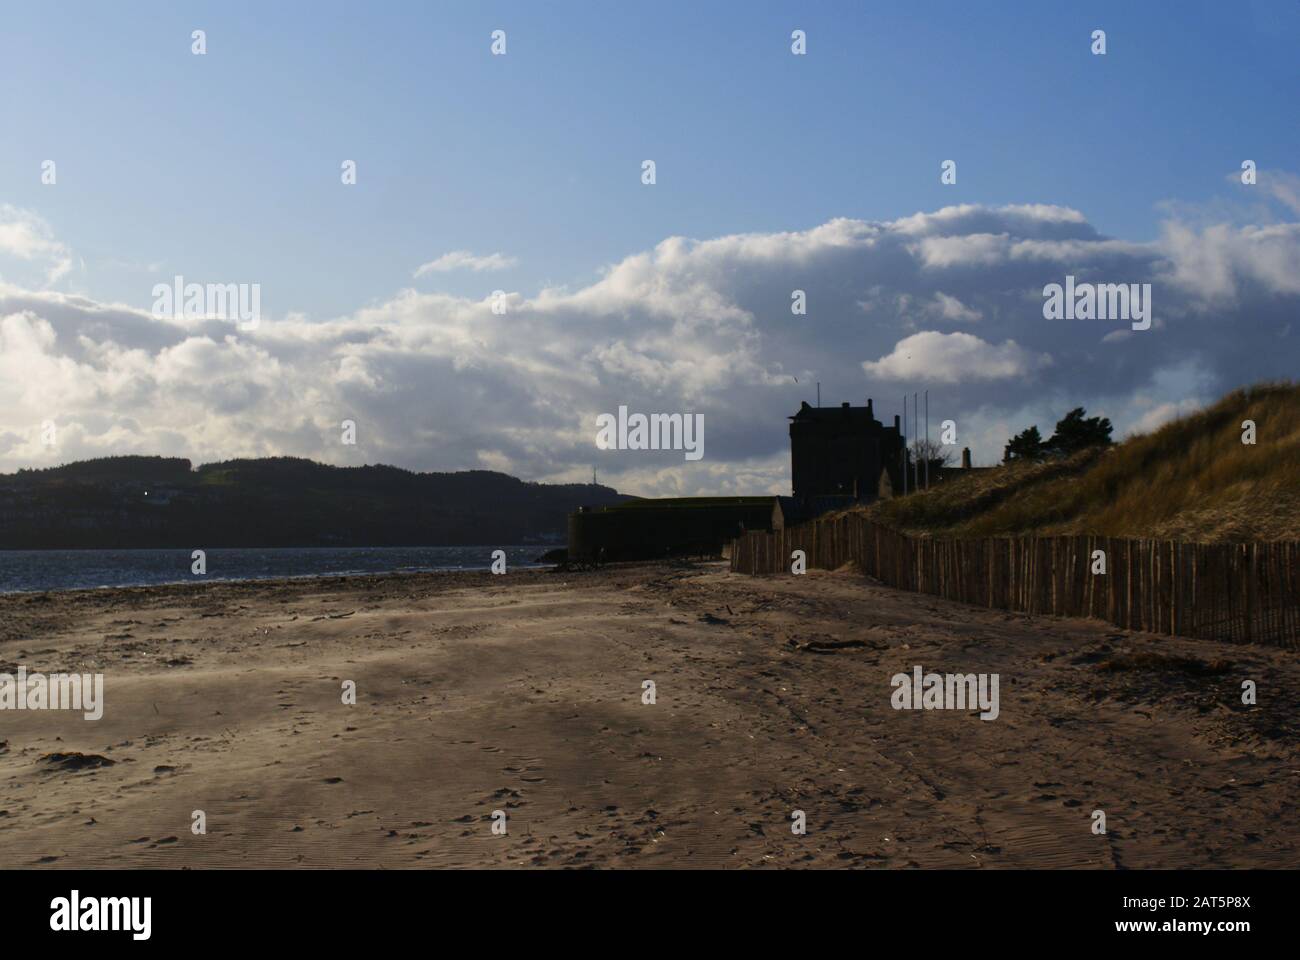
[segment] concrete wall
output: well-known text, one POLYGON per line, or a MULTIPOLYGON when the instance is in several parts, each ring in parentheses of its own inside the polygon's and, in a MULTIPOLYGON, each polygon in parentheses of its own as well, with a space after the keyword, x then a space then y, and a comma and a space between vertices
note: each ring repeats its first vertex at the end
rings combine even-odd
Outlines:
POLYGON ((745 531, 765 531, 771 529, 773 498, 746 498, 735 503, 677 501, 642 501, 632 505, 575 512, 568 516, 568 556, 574 561, 655 559, 670 556, 722 556, 723 546, 745 531))

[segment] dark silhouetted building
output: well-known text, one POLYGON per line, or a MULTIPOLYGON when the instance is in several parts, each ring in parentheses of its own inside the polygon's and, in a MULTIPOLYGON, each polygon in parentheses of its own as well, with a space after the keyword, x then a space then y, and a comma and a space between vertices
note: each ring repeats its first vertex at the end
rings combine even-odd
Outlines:
POLYGON ((790 420, 794 497, 705 497, 633 500, 599 508, 583 508, 569 515, 567 556, 570 561, 633 560, 679 556, 719 556, 731 541, 747 532, 787 528, 863 502, 902 493, 902 460, 904 443, 897 416, 891 428, 874 419, 870 398, 866 407, 811 408, 806 402, 790 420))
POLYGON ((799 411, 790 418, 793 495, 797 501, 808 502, 817 497, 850 497, 858 501, 870 501, 902 489, 902 462, 904 442, 897 415, 891 428, 874 418, 872 400, 868 399, 866 407, 852 407, 848 402, 836 407, 813 407, 803 401, 799 411))

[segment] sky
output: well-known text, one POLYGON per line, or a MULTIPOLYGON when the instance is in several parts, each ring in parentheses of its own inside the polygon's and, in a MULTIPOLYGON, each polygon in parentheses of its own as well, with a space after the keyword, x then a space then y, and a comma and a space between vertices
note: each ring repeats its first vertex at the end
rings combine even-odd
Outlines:
POLYGON ((788 492, 788 421, 800 401, 874 403, 888 423, 907 393, 929 390, 932 427, 949 418, 979 464, 996 462, 1008 437, 1035 422, 1045 434, 1074 405, 1112 418, 1119 434, 1152 428, 1239 385, 1300 370, 1300 7, 1291 2, 1175 3, 377 3, 47 3, 4 8, 0 53, 0 471, 129 452, 186 456, 195 461, 290 454, 341 464, 384 462, 419 470, 498 469, 534 481, 600 480, 639 495, 788 492), (1042 288, 1070 276, 1091 283, 1151 283, 1152 326, 1141 332, 1116 319, 1045 320, 1042 288), (617 410, 704 416, 705 454, 596 448, 596 417, 617 410), (156 284, 257 285, 258 324, 158 310, 156 284), (1092 53, 1094 30, 1105 30, 1106 54, 1092 53), (792 313, 793 291, 804 290, 807 313, 792 313), (956 183, 940 181, 945 160, 956 162, 956 183), (355 444, 343 443, 342 420, 355 422, 355 444), (792 31, 805 34, 806 54, 792 52, 792 31))

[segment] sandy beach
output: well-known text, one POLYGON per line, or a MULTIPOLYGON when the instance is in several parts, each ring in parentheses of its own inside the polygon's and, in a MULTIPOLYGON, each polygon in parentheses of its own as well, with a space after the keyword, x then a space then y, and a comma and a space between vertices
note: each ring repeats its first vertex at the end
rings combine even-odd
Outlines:
POLYGON ((103 673, 105 706, 97 722, 71 711, 0 711, 0 854, 11 867, 597 867, 1152 868, 1293 867, 1300 859, 1296 741, 1300 672, 1293 652, 1126 633, 1101 623, 1010 615, 886 589, 850 571, 767 578, 739 576, 717 563, 617 566, 590 573, 424 574, 0 596, 0 670, 103 673), (987 722, 973 710, 896 711, 889 678, 920 665, 927 671, 999 674, 1000 714, 987 722), (1241 704, 1241 681, 1256 682, 1258 705, 1241 704), (805 811, 807 834, 791 832, 794 810, 805 811), (505 836, 492 833, 495 810, 507 813, 505 836), (1107 833, 1093 833, 1093 810, 1105 811, 1107 833), (194 811, 204 811, 206 834, 191 832, 194 811), (343 703, 345 682, 356 682, 356 705, 343 703), (654 681, 655 703, 643 703, 644 681, 654 681))

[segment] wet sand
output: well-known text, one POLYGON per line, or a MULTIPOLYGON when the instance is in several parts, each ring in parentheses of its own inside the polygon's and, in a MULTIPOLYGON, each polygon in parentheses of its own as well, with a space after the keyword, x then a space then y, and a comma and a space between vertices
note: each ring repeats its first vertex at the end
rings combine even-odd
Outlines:
POLYGON ((0 854, 11 867, 747 867, 1002 868, 1293 867, 1300 859, 1297 739, 1300 672, 1294 652, 1125 633, 1108 625, 988 611, 881 587, 849 571, 768 578, 731 575, 722 564, 611 567, 594 573, 429 574, 0 596, 0 670, 103 672, 106 707, 98 722, 69 711, 0 711, 0 854), (895 711, 890 678, 919 664, 927 671, 1000 675, 999 718, 984 722, 974 710, 895 711), (1240 703, 1245 679, 1258 684, 1258 706, 1240 703), (806 835, 791 832, 794 810, 806 813, 806 835), (1107 833, 1094 834, 1092 811, 1105 811, 1107 833), (193 811, 204 811, 207 834, 192 833, 193 811), (505 836, 492 833, 496 810, 507 814, 505 836), (343 703, 343 683, 356 682, 356 705, 343 703), (643 681, 655 681, 655 704, 643 703, 643 681))

